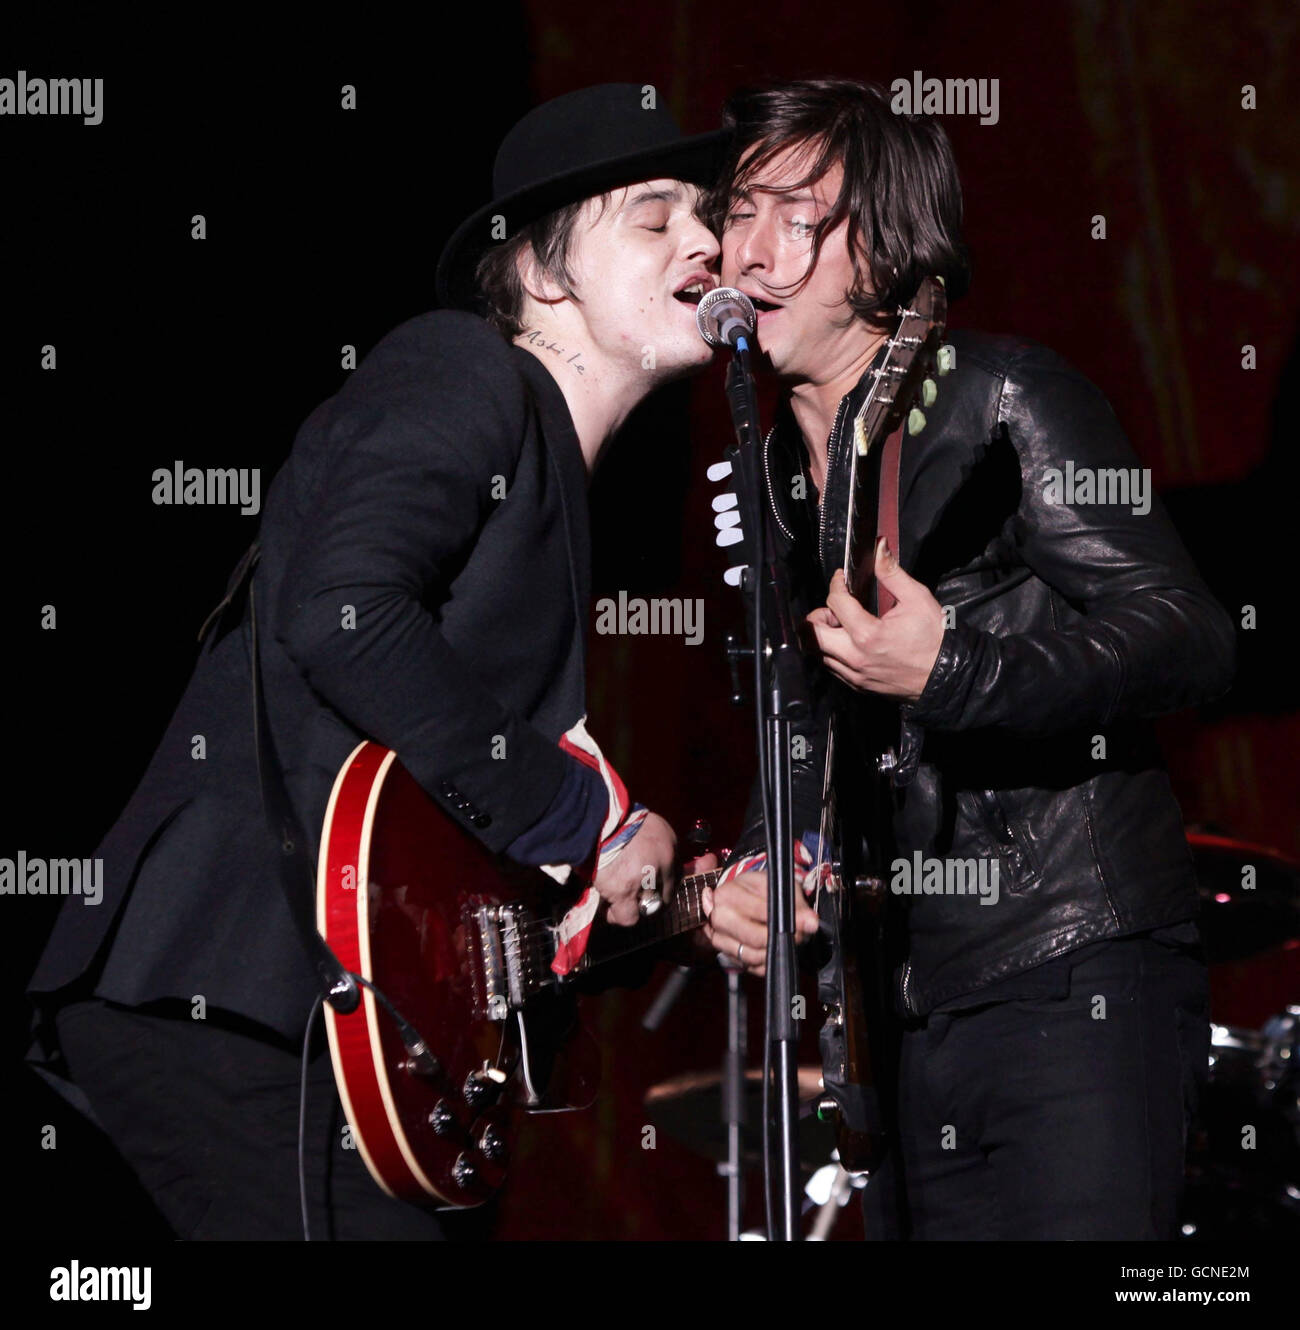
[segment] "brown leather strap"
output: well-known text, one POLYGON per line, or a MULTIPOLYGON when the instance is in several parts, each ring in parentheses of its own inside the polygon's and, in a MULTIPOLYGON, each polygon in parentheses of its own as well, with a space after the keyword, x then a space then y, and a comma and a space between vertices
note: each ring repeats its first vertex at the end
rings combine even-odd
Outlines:
MULTIPOLYGON (((896 557, 900 557, 899 526, 899 482, 901 462, 901 442, 905 422, 901 422, 885 442, 882 458, 877 521, 877 537, 886 536, 889 548, 896 557)), ((877 615, 883 615, 896 604, 896 598, 884 585, 877 583, 877 615)))

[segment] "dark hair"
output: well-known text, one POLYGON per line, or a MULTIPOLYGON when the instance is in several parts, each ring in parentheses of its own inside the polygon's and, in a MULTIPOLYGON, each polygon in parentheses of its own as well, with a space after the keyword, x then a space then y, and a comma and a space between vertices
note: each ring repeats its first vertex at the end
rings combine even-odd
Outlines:
MULTIPOLYGON (((526 330, 521 322, 526 294, 519 269, 518 257, 530 249, 542 273, 551 277, 571 299, 578 299, 573 290, 573 277, 568 265, 572 243, 578 221, 590 199, 582 199, 559 208, 522 227, 509 239, 486 250, 476 264, 475 281, 480 310, 484 318, 510 339, 526 330)), ((597 195, 601 214, 608 205, 611 194, 597 195)))
POLYGON ((845 79, 795 80, 738 92, 727 102, 723 117, 735 136, 722 176, 710 199, 711 226, 720 235, 732 202, 776 156, 801 144, 808 147, 811 165, 802 179, 789 185, 791 191, 811 185, 839 162, 844 178, 834 204, 813 228, 812 273, 826 235, 846 218, 855 279, 847 297, 854 314, 871 323, 886 323, 914 297, 924 276, 943 276, 948 300, 959 298, 970 286, 970 255, 961 235, 962 197, 951 146, 941 125, 930 117, 894 113, 883 88, 845 79), (739 158, 752 149, 752 154, 741 168, 739 158))

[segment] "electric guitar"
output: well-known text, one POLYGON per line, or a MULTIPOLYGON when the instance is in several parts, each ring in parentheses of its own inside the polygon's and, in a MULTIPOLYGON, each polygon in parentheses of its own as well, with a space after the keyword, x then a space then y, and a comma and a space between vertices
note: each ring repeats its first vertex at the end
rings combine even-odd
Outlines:
MULTIPOLYGON (((818 976, 818 993, 826 1015, 819 1037, 825 1090, 816 1111, 835 1125, 840 1163, 850 1173, 869 1173, 878 1167, 888 1142, 873 1088, 875 1079, 869 1033, 885 1003, 884 966, 880 956, 880 916, 884 898, 883 853, 889 842, 886 803, 877 778, 888 775, 896 760, 885 736, 897 733, 897 710, 889 701, 836 686, 837 700, 826 733, 820 860, 813 866, 817 911, 829 952, 818 976), (843 760, 844 751, 857 755, 853 762, 843 760), (876 767, 864 770, 862 755, 876 767)), ((938 396, 933 375, 946 373, 951 362, 940 345, 946 321, 946 299, 941 279, 926 278, 909 308, 900 309, 898 326, 867 397, 843 439, 851 440, 849 511, 844 549, 836 556, 848 589, 869 611, 882 612, 873 597, 875 548, 879 514, 897 513, 899 454, 905 434, 917 434, 925 425, 924 411, 938 396)), ((827 458, 828 475, 836 460, 827 458)))
POLYGON ((578 1027, 574 979, 634 950, 699 927, 706 921, 700 899, 719 874, 686 876, 660 910, 627 929, 596 921, 579 964, 562 979, 550 969, 557 950, 560 887, 542 870, 515 866, 495 855, 436 806, 388 748, 364 741, 350 755, 335 779, 323 826, 317 876, 317 928, 344 966, 367 981, 359 1008, 344 1016, 325 1006, 330 1052, 341 1099, 356 1146, 375 1181, 387 1194, 418 1204, 457 1209, 482 1204, 504 1184, 520 1114, 584 1109, 595 1099, 595 1046, 578 1027))

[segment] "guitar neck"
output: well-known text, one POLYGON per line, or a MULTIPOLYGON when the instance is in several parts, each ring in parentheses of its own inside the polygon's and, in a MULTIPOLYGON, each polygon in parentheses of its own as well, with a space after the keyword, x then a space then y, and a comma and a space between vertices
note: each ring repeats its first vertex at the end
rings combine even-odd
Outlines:
POLYGON ((715 886, 720 875, 720 869, 706 873, 691 875, 680 880, 670 900, 655 913, 628 927, 607 925, 593 932, 588 942, 584 970, 691 931, 701 926, 706 920, 702 902, 704 888, 715 886))

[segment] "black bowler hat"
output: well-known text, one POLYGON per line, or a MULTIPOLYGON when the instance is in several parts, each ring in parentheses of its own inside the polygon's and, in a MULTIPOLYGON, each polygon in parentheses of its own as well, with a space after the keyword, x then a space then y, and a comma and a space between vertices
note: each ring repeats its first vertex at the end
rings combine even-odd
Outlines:
POLYGON ((709 187, 716 179, 730 135, 725 129, 684 138, 669 110, 658 105, 644 107, 651 90, 636 84, 602 84, 578 90, 547 102, 529 112, 508 132, 496 156, 493 174, 493 200, 464 220, 444 247, 436 271, 437 297, 443 307, 471 309, 475 303, 474 271, 479 258, 493 243, 493 217, 504 216, 506 238, 551 211, 614 188, 654 178, 674 178, 709 187))

